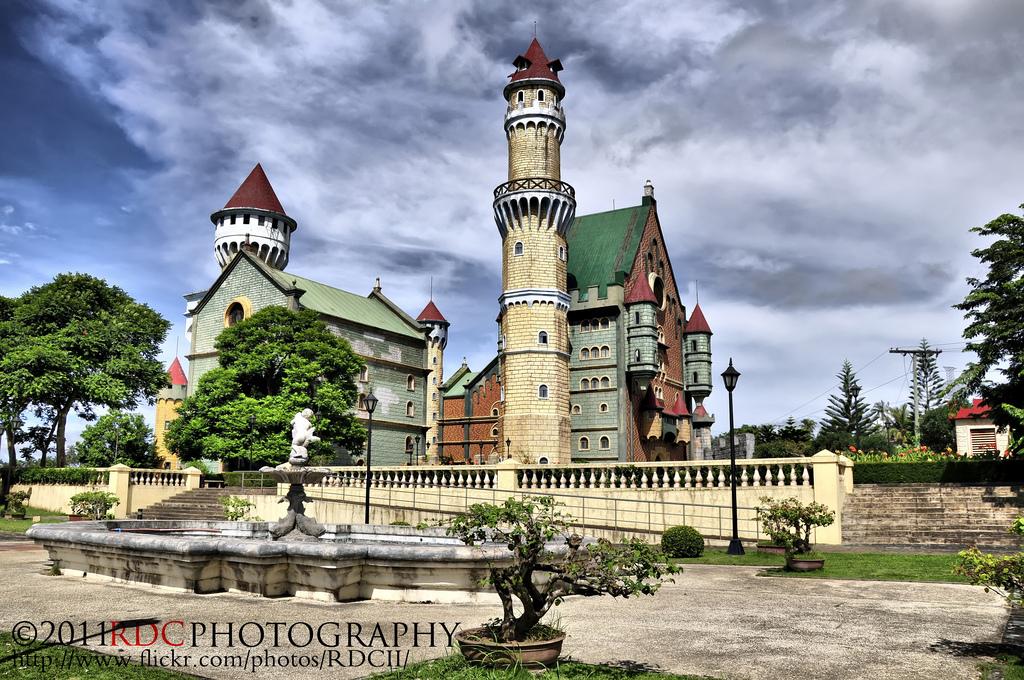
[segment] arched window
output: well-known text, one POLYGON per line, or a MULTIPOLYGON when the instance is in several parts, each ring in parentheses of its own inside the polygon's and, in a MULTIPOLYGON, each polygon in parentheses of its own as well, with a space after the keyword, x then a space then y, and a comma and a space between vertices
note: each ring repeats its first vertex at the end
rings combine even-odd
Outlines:
POLYGON ((359 394, 357 398, 357 409, 361 411, 366 410, 365 405, 364 398, 364 394, 359 394))
POLYGON ((561 261, 565 261, 567 256, 565 246, 559 246, 558 253, 559 258, 561 261))
POLYGON ((610 355, 610 348, 607 346, 602 346, 600 352, 602 358, 608 358, 610 355))
POLYGON ((692 377, 692 383, 695 384, 699 382, 698 374, 697 372, 693 372, 692 377))
POLYGON ((435 375, 432 379, 432 384, 435 385, 437 384, 437 378, 435 375))
POLYGON ((406 412, 408 417, 415 417, 415 407, 412 401, 408 401, 406 407, 406 412))
POLYGON ((244 307, 238 302, 234 302, 229 307, 227 313, 227 326, 233 326, 244 319, 244 307))
POLYGON ((608 318, 602 318, 600 321, 600 327, 603 329, 608 329, 610 326, 610 322, 608 318))
POLYGON ((546 93, 542 90, 538 90, 537 93, 537 99, 540 103, 545 101, 544 97, 546 93))
POLYGON ((496 426, 491 429, 491 436, 493 437, 497 437, 498 435, 498 429, 496 426))
POLYGON ((411 436, 407 436, 405 440, 405 451, 406 455, 411 455, 413 452, 413 440, 411 436))
POLYGON ((517 241, 514 246, 514 255, 519 256, 523 255, 524 249, 523 243, 521 241, 517 241))
POLYGON ((369 372, 368 366, 364 366, 360 371, 359 380, 361 382, 368 382, 368 378, 369 372))
POLYGON ((572 405, 572 414, 581 414, 581 408, 579 404, 576 404, 572 405))
POLYGON ((546 331, 540 331, 538 334, 538 344, 547 345, 548 343, 548 335, 546 331))
POLYGON ((599 445, 600 449, 610 449, 610 439, 606 436, 602 436, 599 441, 599 445))
POLYGON ((499 416, 499 412, 498 408, 492 408, 491 414, 493 418, 499 416))
POLYGON ((438 393, 436 392, 435 391, 432 395, 432 401, 437 402, 438 398, 438 393))
POLYGON ((590 358, 590 353, 589 349, 586 348, 582 348, 580 354, 580 358, 584 360, 586 360, 590 358))
POLYGON ((590 383, 589 379, 585 378, 581 380, 580 384, 581 390, 589 390, 590 388, 590 383))
POLYGON ((590 445, 588 437, 581 437, 579 440, 579 450, 589 450, 589 445, 590 445))
POLYGON ((601 403, 599 407, 599 412, 604 413, 608 412, 608 404, 606 403, 601 403))
POLYGON ((407 375, 407 390, 414 390, 416 386, 415 376, 411 375, 407 375))
POLYGON ((590 330, 590 321, 585 319, 586 320, 581 321, 580 326, 580 331, 583 332, 589 332, 590 330))
POLYGON ((601 379, 601 383, 600 383, 602 388, 609 388, 610 386, 610 379, 607 377, 602 377, 601 379))
POLYGON ((538 387, 538 398, 543 399, 548 399, 548 386, 543 384, 538 387))
POLYGON ((636 349, 634 353, 634 359, 635 363, 639 363, 641 360, 641 354, 639 349, 636 349))
POLYGON ((519 103, 523 103, 524 101, 524 92, 520 90, 517 94, 517 102, 519 103))

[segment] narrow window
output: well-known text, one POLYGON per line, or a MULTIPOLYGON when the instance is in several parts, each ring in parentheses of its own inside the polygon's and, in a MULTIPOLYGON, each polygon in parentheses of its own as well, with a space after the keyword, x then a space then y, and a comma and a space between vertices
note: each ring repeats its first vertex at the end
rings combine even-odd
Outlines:
POLYGON ((609 388, 610 386, 610 379, 607 377, 602 377, 600 383, 602 388, 609 388))
POLYGON ((565 261, 566 259, 566 248, 563 246, 559 246, 558 254, 560 260, 565 261))
POLYGON ((521 91, 517 93, 517 102, 519 103, 523 103, 524 101, 524 93, 525 92, 521 91))
POLYGON ((547 385, 540 385, 538 388, 538 397, 541 399, 548 399, 548 389, 547 385))
POLYGON ((491 414, 493 417, 497 417, 499 414, 499 410, 496 408, 492 408, 491 414))
POLYGON ((601 321, 601 328, 604 329, 608 329, 610 326, 610 322, 608 318, 602 318, 601 321))
POLYGON ((610 355, 610 348, 607 346, 602 346, 600 352, 601 350, 601 357, 604 358, 608 358, 610 355))
POLYGON ((590 330, 590 324, 589 320, 583 320, 580 324, 580 331, 583 332, 589 332, 590 330))
POLYGON ((696 352, 697 350, 697 345, 696 340, 691 340, 691 352, 696 352))
POLYGON ((538 90, 537 95, 537 99, 540 103, 545 101, 544 96, 545 94, 543 90, 538 90))
POLYGON ((695 384, 699 382, 698 375, 697 371, 692 374, 692 383, 695 384))
POLYGON ((171 421, 167 420, 165 420, 164 423, 164 429, 165 431, 169 429, 171 421))
POLYGON ((368 382, 368 366, 364 366, 360 371, 359 380, 361 382, 368 382))
POLYGON ((437 378, 435 375, 432 379, 432 383, 433 385, 437 385, 437 378))
POLYGON ((600 449, 610 449, 610 439, 606 436, 602 436, 599 441, 600 449))
POLYGON ((407 378, 407 390, 415 390, 415 377, 410 374, 407 378))
POLYGON ((581 390, 589 390, 590 387, 590 383, 589 379, 585 378, 580 381, 581 390))
POLYGON ((250 222, 250 215, 246 213, 243 217, 243 224, 249 224, 250 222))
POLYGON ((435 355, 432 359, 432 364, 435 365, 437 364, 437 358, 435 355))
POLYGON ((590 359, 590 354, 589 349, 585 348, 584 347, 581 351, 580 355, 581 359, 586 360, 590 359))
POLYGON ((548 343, 548 335, 546 331, 540 331, 538 334, 538 344, 547 345, 548 343))
POLYGON ((407 436, 405 442, 405 449, 406 455, 411 455, 413 451, 413 441, 411 436, 407 436))
POLYGON ((635 363, 639 363, 641 359, 640 352, 638 348, 634 353, 634 359, 635 363))
POLYGON ((263 215, 259 215, 258 218, 258 225, 263 227, 265 223, 265 219, 263 215))
POLYGON ((491 436, 493 437, 497 437, 498 435, 498 429, 497 427, 493 427, 491 431, 491 436))
POLYGON ((361 411, 365 410, 364 394, 359 394, 357 400, 357 409, 361 411))
POLYGON ((432 401, 436 402, 438 399, 438 393, 436 392, 434 392, 432 396, 432 401))
POLYGON ((641 324, 640 323, 640 313, 635 311, 634 316, 634 323, 637 325, 641 324))
POLYGON ((517 241, 514 246, 514 255, 519 256, 523 255, 524 249, 523 243, 521 241, 517 241))
POLYGON ((406 407, 406 412, 408 417, 415 417, 415 407, 412 401, 408 401, 406 407))
POLYGON ((230 217, 230 224, 234 225, 236 222, 236 215, 234 214, 233 213, 230 217))
POLYGON ((581 437, 579 440, 579 450, 589 450, 589 439, 586 437, 581 437))

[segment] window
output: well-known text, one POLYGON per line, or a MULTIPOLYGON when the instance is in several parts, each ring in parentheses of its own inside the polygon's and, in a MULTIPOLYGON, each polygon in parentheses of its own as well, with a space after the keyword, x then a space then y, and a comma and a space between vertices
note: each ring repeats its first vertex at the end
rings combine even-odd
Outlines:
POLYGON ((498 428, 494 426, 491 430, 491 436, 493 437, 497 437, 498 435, 498 428))
POLYGON ((365 408, 364 394, 359 394, 357 398, 357 409, 361 411, 367 410, 365 408))
POLYGON ((238 302, 234 302, 228 307, 227 316, 228 326, 233 326, 244 319, 244 307, 238 302))
POLYGON ((635 363, 639 363, 641 360, 640 351, 638 348, 634 353, 634 359, 635 363))
POLYGON ((259 215, 258 218, 258 222, 257 222, 259 226, 264 226, 265 222, 265 219, 263 215, 259 215))
POLYGON ((697 350, 697 345, 696 340, 691 340, 690 346, 691 352, 696 352, 697 350))
POLYGON ((524 251, 524 247, 522 242, 517 241, 514 246, 514 256, 522 256, 524 251))
POLYGON ((603 329, 608 329, 610 326, 610 322, 608 318, 602 318, 600 321, 600 327, 603 329))
POLYGON ((406 405, 406 411, 407 417, 415 417, 415 407, 412 401, 408 401, 406 405))
POLYGON ((548 386, 543 384, 538 387, 538 398, 543 399, 548 399, 548 386))
POLYGON ((583 332, 589 332, 590 330, 590 324, 589 320, 583 320, 580 324, 580 331, 583 332))
POLYGON ((656 391, 656 397, 659 399, 663 399, 663 388, 657 386, 656 391))
POLYGON ((432 415, 432 420, 436 421, 438 417, 438 413, 437 412, 433 412, 432 415))
POLYGON ((581 390, 589 390, 590 388, 590 383, 589 379, 585 378, 581 380, 580 384, 581 390))
POLYGON ((361 382, 368 382, 368 366, 364 366, 360 371, 359 380, 361 382))
POLYGON ((585 348, 583 348, 580 353, 580 358, 584 360, 588 360, 590 357, 590 353, 589 349, 585 348))
POLYGON ((432 401, 437 402, 438 398, 438 393, 436 392, 435 391, 432 395, 432 401))
POLYGON ((281 227, 281 220, 277 219, 273 219, 273 228, 278 229, 282 228, 281 227))
POLYGON ((538 334, 538 344, 544 345, 548 345, 548 335, 546 331, 540 331, 538 334))
POLYGON ((169 420, 165 420, 164 423, 164 428, 163 428, 165 431, 169 429, 171 421, 169 420))
POLYGON ((246 213, 243 217, 243 224, 247 224, 246 225, 250 223, 250 215, 246 213))
POLYGON ((407 377, 407 390, 414 390, 416 386, 415 378, 412 374, 407 377))
POLYGON ((607 377, 602 377, 601 379, 601 383, 600 383, 602 388, 609 388, 610 386, 610 379, 607 377))
POLYGON ((562 261, 566 261, 567 257, 566 250, 565 246, 559 246, 558 253, 559 259, 562 261))
POLYGON ((634 323, 638 326, 641 322, 640 317, 640 313, 635 311, 634 316, 634 323))
POLYGON ((608 358, 610 355, 610 348, 607 346, 602 346, 600 352, 602 358, 608 358))
POLYGON ((692 383, 695 384, 699 382, 698 374, 697 372, 693 372, 692 377, 692 383))
POLYGON ((581 408, 579 404, 576 404, 572 405, 572 409, 571 413, 576 415, 581 414, 581 408))
POLYGON ((432 379, 432 383, 433 385, 437 385, 437 378, 435 375, 432 379))
POLYGON ((599 441, 599 445, 600 449, 610 449, 610 439, 606 436, 602 436, 599 441))
POLYGON ((546 465, 550 462, 547 456, 542 456, 538 459, 538 463, 542 465, 546 465))
POLYGON ((517 102, 519 103, 523 103, 524 101, 524 93, 525 92, 521 91, 517 93, 517 102))
POLYGON ((230 224, 234 225, 236 222, 236 215, 232 214, 230 217, 230 224))
POLYGON ((579 440, 579 450, 589 450, 589 439, 586 437, 581 437, 579 440))
POLYGON ((544 96, 545 94, 543 90, 538 90, 537 93, 537 99, 540 103, 545 101, 544 96))
POLYGON ((599 407, 599 412, 604 413, 608 412, 608 404, 606 403, 601 403, 599 407))
POLYGON ((407 436, 405 440, 405 451, 406 455, 411 455, 413 452, 413 440, 411 436, 407 436))

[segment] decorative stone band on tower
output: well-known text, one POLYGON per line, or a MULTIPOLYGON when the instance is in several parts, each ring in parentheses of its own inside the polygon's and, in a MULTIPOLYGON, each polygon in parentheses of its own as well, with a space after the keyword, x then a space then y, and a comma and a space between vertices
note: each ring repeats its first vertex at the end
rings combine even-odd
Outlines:
POLYGON ((575 218, 575 190, 560 178, 560 145, 565 135, 565 114, 560 102, 566 92, 556 76, 562 64, 547 59, 535 38, 526 53, 513 62, 517 69, 503 91, 508 104, 504 124, 508 147, 508 181, 495 188, 493 209, 503 248, 503 291, 501 297, 499 352, 504 402, 502 432, 514 457, 532 462, 569 463, 570 455, 568 310, 571 302, 566 287, 568 250, 565 236, 575 218))

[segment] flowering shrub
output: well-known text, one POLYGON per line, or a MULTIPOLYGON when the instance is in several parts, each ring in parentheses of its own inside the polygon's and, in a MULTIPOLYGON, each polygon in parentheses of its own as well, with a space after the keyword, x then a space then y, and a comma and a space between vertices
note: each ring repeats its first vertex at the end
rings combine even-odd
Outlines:
POLYGON ((1002 460, 1019 459, 1024 457, 1010 450, 1000 452, 995 449, 974 455, 956 452, 950 446, 941 451, 935 451, 924 445, 917 446, 913 445, 898 448, 892 453, 882 450, 859 450, 851 445, 848 452, 844 454, 856 463, 906 463, 929 462, 944 462, 990 460, 1002 460))
POLYGON ((767 496, 759 498, 763 505, 757 508, 757 514, 767 534, 774 545, 785 546, 787 556, 811 552, 810 535, 813 528, 828 526, 834 522, 835 512, 822 504, 815 502, 804 505, 796 498, 792 497, 780 500, 767 496))

